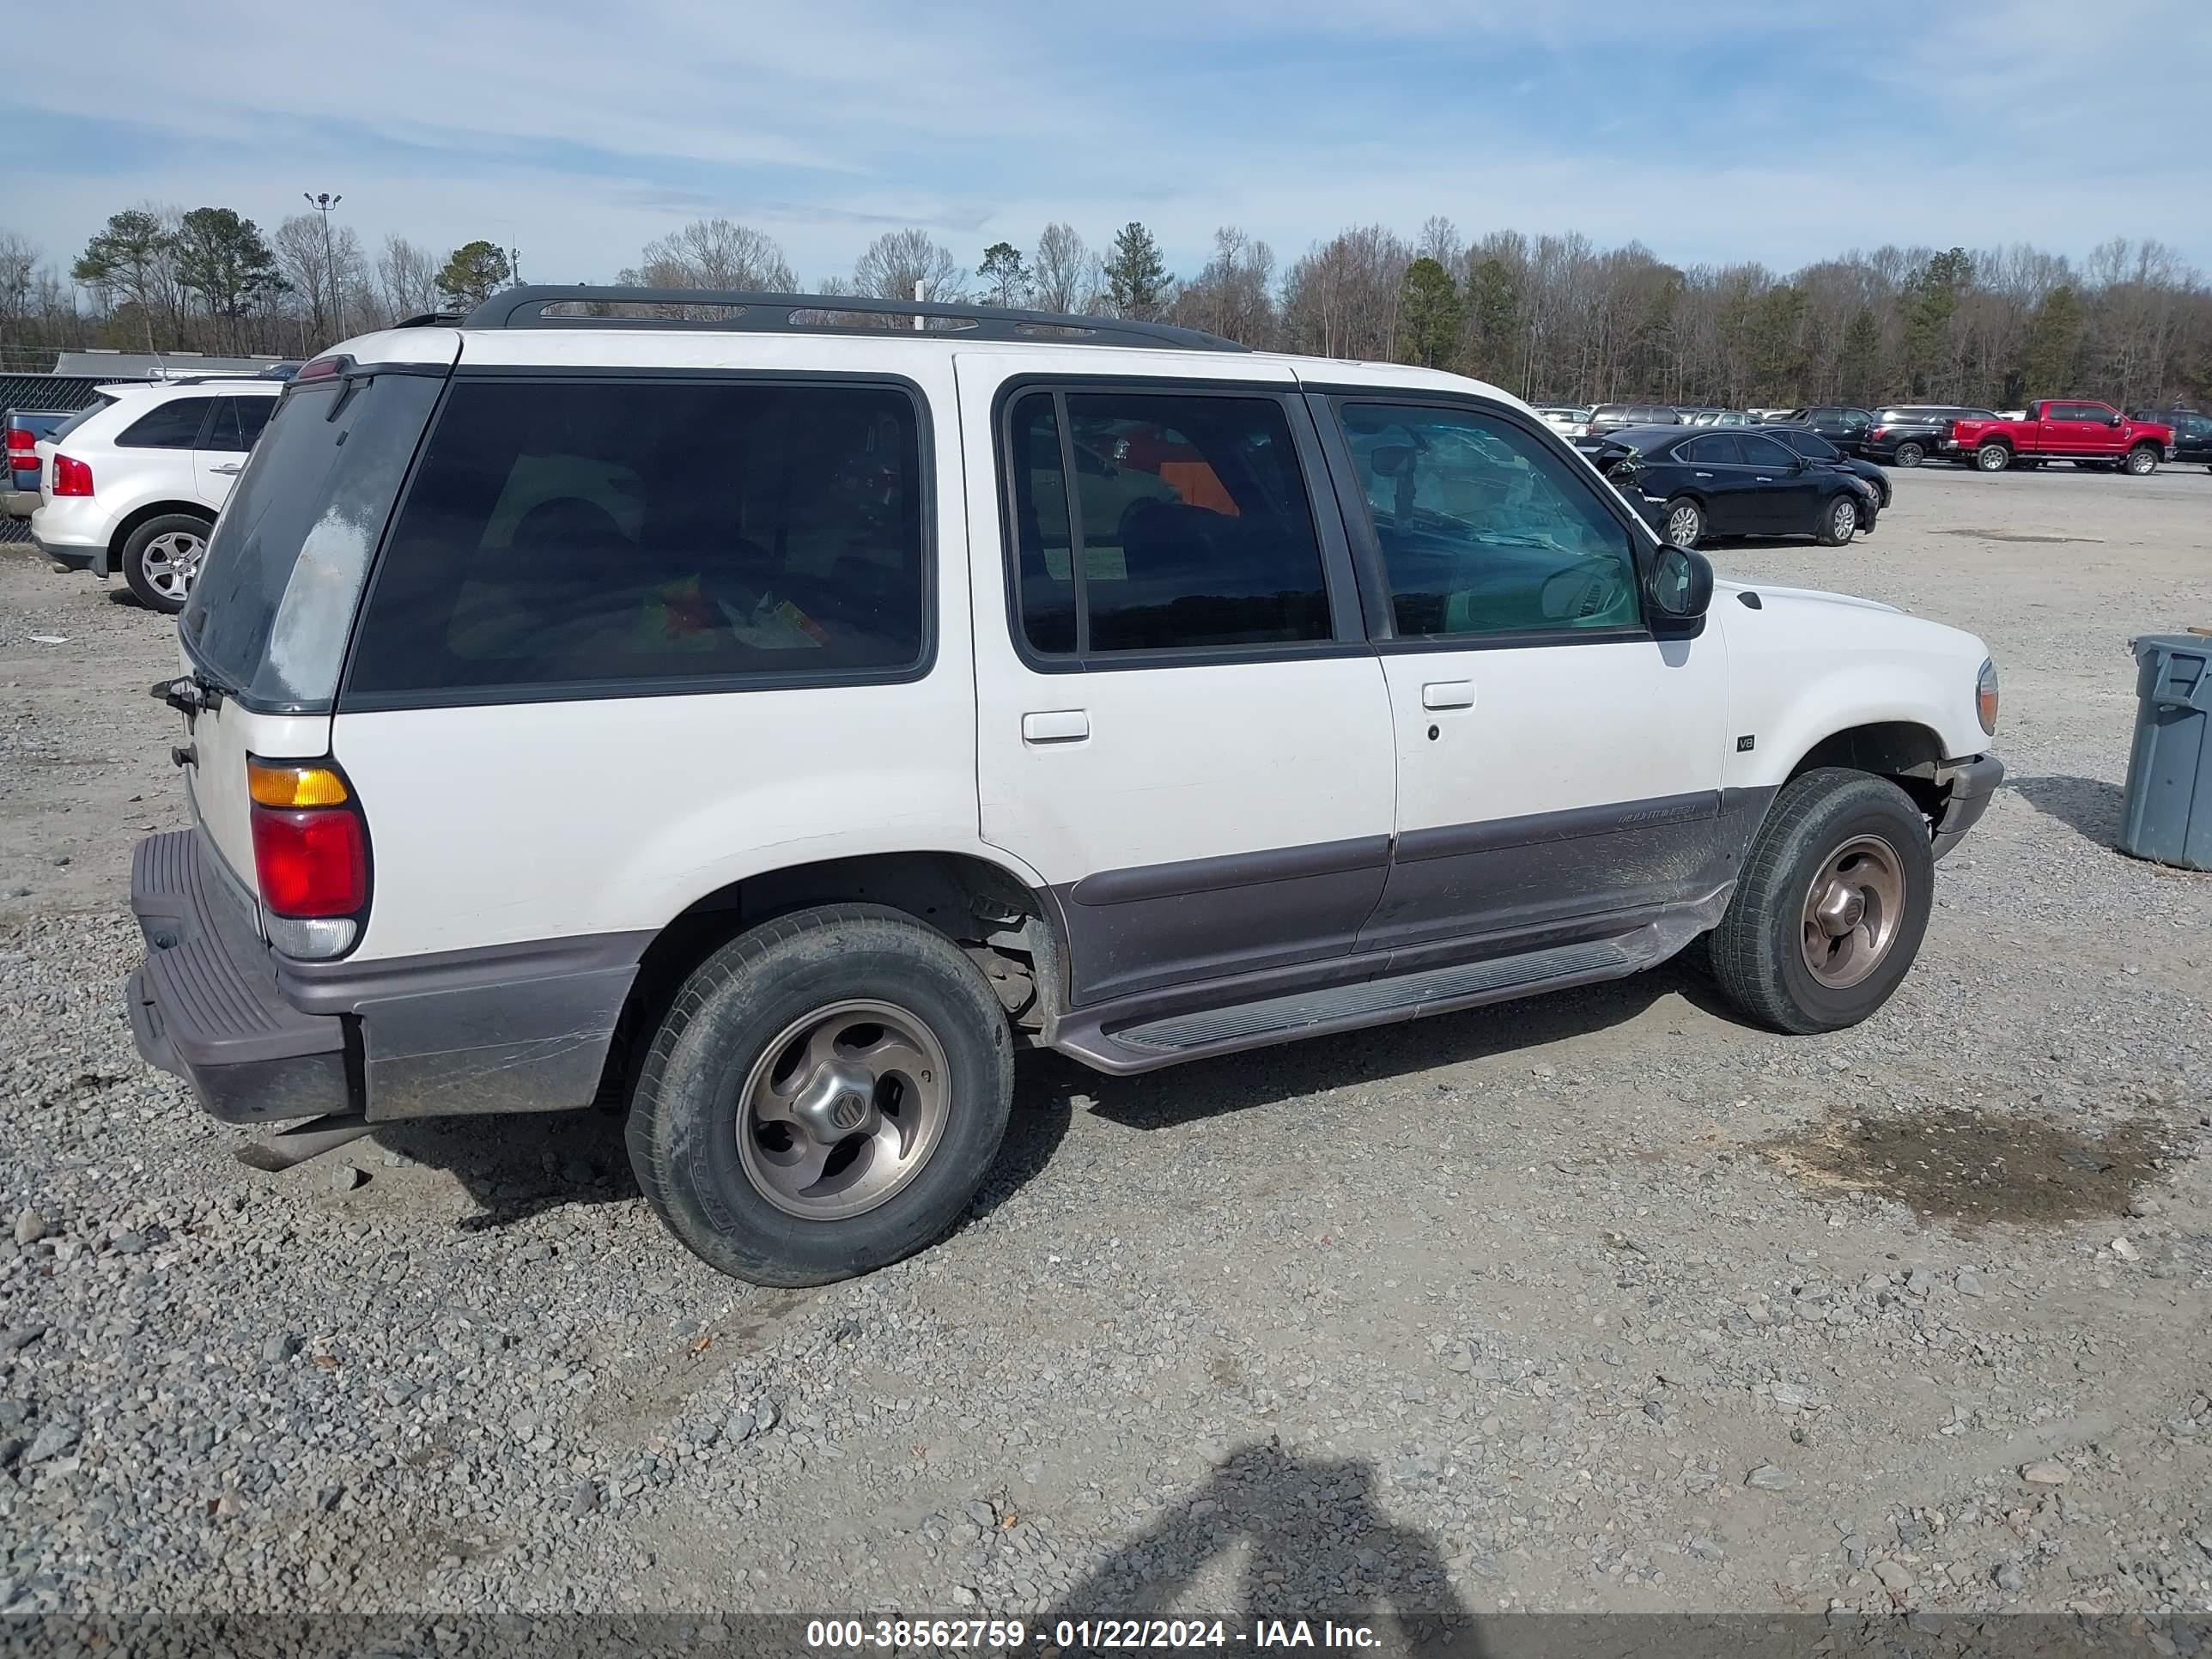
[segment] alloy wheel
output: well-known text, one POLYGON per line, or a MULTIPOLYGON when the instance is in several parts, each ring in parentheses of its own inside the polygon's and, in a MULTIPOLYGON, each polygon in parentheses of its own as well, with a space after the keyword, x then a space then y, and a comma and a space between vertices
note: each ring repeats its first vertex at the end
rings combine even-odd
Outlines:
POLYGON ((171 532, 155 538, 147 544, 139 561, 148 585, 167 599, 181 601, 187 598, 206 551, 205 538, 182 532, 171 532))
POLYGON ((760 1195, 788 1214, 811 1220, 841 1220, 871 1211, 890 1199, 919 1173, 941 1139, 951 1097, 945 1048, 924 1022, 908 1011, 887 1002, 853 1000, 823 1007, 792 1023, 764 1048, 740 1089, 737 1128, 741 1165, 760 1195))
POLYGON ((1801 947, 1806 968, 1821 985, 1843 990, 1864 981, 1880 966, 1897 937, 1905 910, 1905 878, 1895 848, 1878 836, 1858 836, 1848 841, 1823 863, 1808 889, 1802 915, 1801 947))

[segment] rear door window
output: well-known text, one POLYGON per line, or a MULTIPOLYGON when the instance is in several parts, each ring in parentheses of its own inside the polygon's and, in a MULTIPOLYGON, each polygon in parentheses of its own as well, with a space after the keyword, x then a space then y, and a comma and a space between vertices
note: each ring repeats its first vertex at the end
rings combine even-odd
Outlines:
POLYGON ((1747 465, 1765 469, 1788 469, 1795 458, 1788 448, 1771 435, 1747 434, 1741 435, 1743 459, 1747 465))
POLYGON ((1278 398, 1111 391, 1026 393, 1009 409, 1018 614, 1028 647, 1038 654, 1085 656, 1266 647, 1331 639, 1334 630, 1318 537, 1287 416, 1278 398))
POLYGON ((118 447, 189 450, 198 447, 202 428, 218 400, 210 397, 176 398, 163 401, 131 423, 114 440, 118 447))
POLYGON ((393 527, 364 610, 342 700, 346 709, 910 677, 926 668, 930 640, 921 419, 913 396, 896 385, 741 380, 583 380, 462 378, 454 384, 393 527))
POLYGON ((1730 434, 1713 433, 1698 437, 1681 446, 1676 453, 1680 459, 1699 465, 1735 465, 1741 463, 1741 457, 1736 435, 1730 434))

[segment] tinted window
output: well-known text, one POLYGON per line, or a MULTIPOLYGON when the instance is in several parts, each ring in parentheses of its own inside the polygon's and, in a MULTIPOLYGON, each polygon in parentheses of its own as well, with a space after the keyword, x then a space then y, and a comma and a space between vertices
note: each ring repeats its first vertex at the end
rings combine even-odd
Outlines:
POLYGON ((1736 436, 1731 434, 1712 433, 1692 440, 1680 446, 1674 453, 1681 460, 1699 465, 1735 465, 1741 459, 1736 436))
POLYGON ((1793 458, 1790 451, 1771 435, 1746 433, 1740 435, 1745 463, 1762 468, 1789 467, 1793 458))
POLYGON ((211 539, 204 566, 180 621, 181 635, 198 662, 258 702, 307 708, 328 707, 366 568, 441 386, 423 376, 388 375, 349 385, 319 382, 287 392, 247 463, 211 539))
POLYGON ((129 424, 115 441, 118 447, 177 449, 190 449, 196 446, 204 422, 216 400, 211 398, 190 398, 165 400, 129 424))
POLYGON ((1797 454, 1816 459, 1832 461, 1842 459, 1841 452, 1816 431, 1781 431, 1771 436, 1797 454))
POLYGON ((911 671, 924 662, 927 636, 921 465, 916 410, 908 394, 893 387, 699 381, 646 383, 464 380, 454 384, 395 523, 370 594, 344 690, 348 705, 449 693, 465 696, 756 677, 872 678, 911 671))
POLYGON ((1398 635, 1445 637, 1518 631, 1631 626, 1640 621, 1632 535, 1605 507, 1585 473, 1546 443, 1510 422, 1476 412, 1407 406, 1352 404, 1343 416, 1379 543, 1398 635))
POLYGON ((1128 392, 1030 393, 1011 410, 1018 607, 1031 648, 1053 654, 1183 650, 1326 640, 1333 633, 1319 545, 1286 416, 1275 398, 1128 392), (1074 512, 1070 514, 1067 465, 1073 460, 1074 512))
POLYGON ((216 400, 214 415, 201 447, 216 451, 241 452, 250 450, 274 410, 276 398, 262 397, 249 399, 227 397, 216 400))
POLYGON ((1865 411, 1851 409, 1838 411, 1840 421, 1846 431, 1854 433, 1863 431, 1871 424, 1870 417, 1865 411))

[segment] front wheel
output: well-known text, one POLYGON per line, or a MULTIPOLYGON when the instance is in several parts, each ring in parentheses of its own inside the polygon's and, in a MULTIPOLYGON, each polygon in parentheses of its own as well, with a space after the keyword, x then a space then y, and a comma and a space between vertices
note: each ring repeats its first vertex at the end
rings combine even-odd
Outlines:
POLYGON ((631 1161, 644 1196, 678 1238, 711 1267, 757 1285, 817 1285, 880 1268, 932 1243, 955 1224, 982 1182, 1006 1131, 1012 1093, 1012 1045, 1004 1011, 981 972, 952 942, 906 914, 878 906, 841 905, 805 911, 759 926, 722 948, 686 980, 653 1041, 635 1085, 627 1133, 631 1161))
POLYGON ((1850 542, 1858 527, 1860 516, 1857 501, 1849 494, 1838 494, 1824 507, 1818 532, 1818 542, 1826 546, 1843 546, 1850 542))
POLYGON ((2151 445, 2137 445, 2129 452, 2125 460, 2125 470, 2130 476, 2148 476, 2155 470, 2160 458, 2158 450, 2151 445))
POLYGON ((1704 512, 1696 501, 1686 498, 1679 498, 1668 503, 1664 519, 1666 540, 1673 544, 1694 549, 1705 533, 1706 520, 1704 512))
POLYGON ((1844 769, 1824 768, 1796 776, 1782 788, 1754 842, 1742 877, 1711 945, 1715 979, 1727 997, 1747 1015, 1781 1031, 1805 1034, 1838 1030, 1862 1022, 1887 1002, 1910 969, 1924 936, 1931 905, 1934 865, 1927 823, 1905 793, 1889 780, 1844 769))
POLYGON ((204 559, 210 532, 208 522, 191 514, 160 515, 140 526, 127 540, 121 558, 121 573, 131 592, 147 607, 172 615, 182 611, 204 559))
POLYGON ((1979 447, 1976 454, 1976 464, 1980 470, 1986 472, 2001 472, 2011 465, 2012 453, 2008 447, 2001 443, 1987 443, 1979 447))
POLYGON ((1895 453, 1895 464, 1900 467, 1911 468, 1918 466, 1925 458, 1926 451, 1923 446, 1916 442, 1908 441, 1899 444, 1895 453))

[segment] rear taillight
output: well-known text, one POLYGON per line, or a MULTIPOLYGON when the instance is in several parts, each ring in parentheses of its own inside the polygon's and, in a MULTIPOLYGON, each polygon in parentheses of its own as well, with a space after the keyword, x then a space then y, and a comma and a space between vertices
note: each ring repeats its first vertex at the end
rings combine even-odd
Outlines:
POLYGON ((247 762, 252 839, 261 902, 276 916, 290 919, 334 919, 356 916, 367 905, 369 888, 369 848, 365 823, 342 775, 331 765, 270 763, 251 759, 247 762))
POLYGON ((34 458, 36 440, 34 434, 26 429, 9 429, 6 435, 6 448, 17 465, 27 464, 26 458, 34 458))
POLYGON ((53 476, 52 494, 58 496, 90 496, 94 493, 92 472, 88 465, 71 457, 56 453, 53 459, 53 476))
POLYGON ((1869 434, 1869 438, 1875 440, 1882 439, 1886 434, 1886 428, 1878 426, 1871 428, 1869 434))

